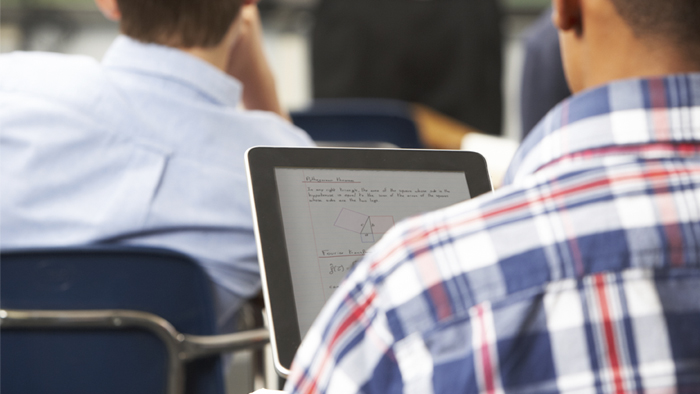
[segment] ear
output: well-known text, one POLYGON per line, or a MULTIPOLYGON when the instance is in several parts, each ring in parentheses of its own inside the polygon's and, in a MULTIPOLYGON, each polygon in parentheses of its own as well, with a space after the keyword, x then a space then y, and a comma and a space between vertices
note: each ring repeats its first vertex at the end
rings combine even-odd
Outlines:
POLYGON ((563 31, 567 31, 574 30, 579 33, 583 30, 582 9, 581 0, 552 0, 553 9, 552 18, 553 23, 558 30, 563 31))
POLYGON ((104 16, 108 19, 114 21, 119 21, 121 18, 121 13, 118 6, 117 0, 95 0, 96 4, 104 16))

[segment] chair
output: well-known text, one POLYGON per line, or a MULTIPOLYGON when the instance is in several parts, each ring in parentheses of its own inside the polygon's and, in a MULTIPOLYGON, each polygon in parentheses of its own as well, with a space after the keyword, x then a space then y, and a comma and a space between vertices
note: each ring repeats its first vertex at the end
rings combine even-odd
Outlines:
POLYGON ((0 390, 3 394, 22 393, 163 393, 172 394, 191 393, 224 394, 223 370, 220 357, 212 356, 225 351, 265 345, 269 338, 266 328, 225 335, 216 335, 213 301, 208 277, 195 261, 179 253, 160 249, 133 247, 113 247, 107 246, 5 251, 0 255, 0 341, 0 390))
POLYGON ((327 145, 368 146, 373 142, 388 143, 403 148, 423 148, 419 141, 417 128, 412 116, 410 104, 398 100, 376 99, 324 99, 314 101, 310 107, 304 110, 290 113, 294 124, 304 130, 316 141, 321 141, 327 145))

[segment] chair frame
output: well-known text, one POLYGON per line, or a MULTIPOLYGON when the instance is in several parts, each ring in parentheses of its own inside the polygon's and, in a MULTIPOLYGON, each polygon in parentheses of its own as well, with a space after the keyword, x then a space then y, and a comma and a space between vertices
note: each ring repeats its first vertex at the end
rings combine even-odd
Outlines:
POLYGON ((183 394, 185 386, 185 363, 199 358, 232 351, 262 347, 269 342, 269 331, 265 328, 250 330, 231 334, 204 336, 181 334, 165 319, 150 313, 132 310, 24 310, 0 309, 0 330, 25 329, 61 329, 70 330, 91 329, 120 330, 136 328, 150 332, 159 338, 165 346, 168 354, 167 383, 166 394, 183 394))

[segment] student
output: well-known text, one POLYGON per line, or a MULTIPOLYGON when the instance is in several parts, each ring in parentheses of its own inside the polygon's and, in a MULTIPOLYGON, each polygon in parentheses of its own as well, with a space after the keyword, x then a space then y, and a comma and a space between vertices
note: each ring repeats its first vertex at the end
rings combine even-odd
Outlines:
POLYGON ((277 98, 273 78, 263 53, 261 28, 255 0, 96 0, 106 17, 119 21, 122 34, 113 43, 101 63, 86 57, 43 53, 16 53, 0 56, 0 152, 2 184, 0 244, 2 248, 57 246, 102 243, 154 246, 173 249, 192 255, 210 275, 214 287, 220 330, 232 330, 234 314, 244 299, 259 291, 258 267, 244 165, 244 152, 253 145, 312 145, 307 135, 287 122, 277 98))
POLYGON ((554 0, 553 20, 559 31, 566 74, 574 96, 555 107, 523 143, 512 164, 507 186, 492 194, 405 221, 386 234, 333 295, 304 340, 295 359, 285 391, 296 393, 693 393, 700 391, 700 119, 700 3, 694 0, 554 0))
POLYGON ((401 1, 391 0, 319 0, 311 37, 314 98, 390 98, 423 105, 484 133, 501 136, 502 111, 501 82, 502 77, 501 28, 501 12, 498 0, 401 1))

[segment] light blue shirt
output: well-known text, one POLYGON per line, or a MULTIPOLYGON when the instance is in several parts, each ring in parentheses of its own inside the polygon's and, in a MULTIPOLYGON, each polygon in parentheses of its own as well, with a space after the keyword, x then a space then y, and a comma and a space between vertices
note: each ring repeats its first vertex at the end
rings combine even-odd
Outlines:
POLYGON ((201 263, 215 284, 221 328, 225 326, 244 298, 255 294, 259 288, 259 275, 244 165, 244 153, 250 146, 261 145, 305 146, 314 144, 306 134, 272 113, 239 109, 242 90, 241 83, 205 62, 176 49, 138 42, 122 35, 116 39, 101 64, 88 57, 41 53, 16 53, 0 56, 0 248, 72 245, 100 242, 124 243, 170 248, 189 254, 201 263))

